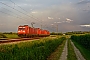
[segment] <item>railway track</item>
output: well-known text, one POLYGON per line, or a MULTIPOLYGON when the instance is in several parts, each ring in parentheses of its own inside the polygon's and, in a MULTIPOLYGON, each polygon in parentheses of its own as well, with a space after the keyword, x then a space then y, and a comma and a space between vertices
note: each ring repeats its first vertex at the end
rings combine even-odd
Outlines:
POLYGON ((11 39, 0 39, 0 44, 3 43, 8 43, 13 42, 24 41, 37 39, 40 39, 42 37, 38 37, 34 38, 23 38, 11 39))

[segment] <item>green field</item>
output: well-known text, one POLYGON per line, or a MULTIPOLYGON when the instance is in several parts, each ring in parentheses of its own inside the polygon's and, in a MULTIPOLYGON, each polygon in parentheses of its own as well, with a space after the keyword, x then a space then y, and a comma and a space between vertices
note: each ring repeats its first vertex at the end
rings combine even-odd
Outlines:
POLYGON ((75 35, 71 36, 71 38, 75 45, 80 51, 85 58, 86 60, 90 60, 90 34, 85 34, 87 35, 77 35, 79 36, 75 35))
POLYGON ((85 58, 86 60, 90 60, 90 51, 85 48, 79 44, 77 42, 73 41, 75 45, 80 51, 85 58))
POLYGON ((0 40, 2 37, 2 39, 6 38, 10 39, 11 38, 21 38, 16 34, 6 34, 0 33, 0 40))
POLYGON ((64 37, 62 38, 53 38, 55 39, 49 38, 45 38, 38 41, 24 42, 16 44, 2 45, 0 45, 0 59, 3 60, 46 60, 49 55, 50 55, 63 41, 67 39, 64 37))
POLYGON ((58 49, 57 47, 53 53, 51 53, 51 55, 46 59, 49 60, 59 60, 61 55, 63 51, 63 49, 65 45, 66 40, 64 40, 58 47, 58 49))
POLYGON ((8 38, 19 38, 17 34, 3 34, 8 38))
MULTIPOLYGON (((39 39, 41 40, 36 41, 26 42, 22 42, 17 44, 1 45, 0 46, 0 59, 3 60, 7 60, 5 59, 10 60, 30 60, 28 59, 33 60, 47 60, 48 57, 48 60, 58 60, 62 52, 66 39, 68 39, 68 53, 67 60, 77 60, 76 55, 75 55, 73 47, 70 42, 69 38, 71 37, 71 39, 74 43, 75 45, 80 51, 85 58, 86 60, 90 60, 90 52, 89 48, 90 50, 89 46, 90 48, 89 44, 90 42, 89 38, 90 40, 90 35, 82 35, 78 34, 80 35, 76 34, 78 35, 71 35, 73 36, 67 35, 60 35, 62 36, 56 35, 51 35, 50 37, 39 39)), ((17 34, 4 34, 7 38, 11 39, 12 38, 19 38, 17 34)), ((3 36, 1 33, 1 37, 3 36)))

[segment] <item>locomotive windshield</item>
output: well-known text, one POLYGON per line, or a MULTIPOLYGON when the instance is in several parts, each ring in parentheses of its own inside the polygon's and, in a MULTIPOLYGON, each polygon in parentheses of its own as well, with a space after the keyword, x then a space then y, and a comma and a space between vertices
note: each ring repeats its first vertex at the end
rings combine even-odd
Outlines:
POLYGON ((25 30, 25 28, 19 28, 19 30, 25 30))

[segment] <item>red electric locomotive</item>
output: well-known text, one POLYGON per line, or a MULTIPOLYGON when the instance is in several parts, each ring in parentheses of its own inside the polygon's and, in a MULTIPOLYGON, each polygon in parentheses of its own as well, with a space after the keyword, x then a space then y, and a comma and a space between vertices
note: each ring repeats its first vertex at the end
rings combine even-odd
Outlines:
POLYGON ((45 37, 50 35, 50 32, 46 30, 42 30, 39 28, 34 28, 27 26, 29 25, 25 25, 23 26, 19 26, 18 29, 18 36, 21 37, 45 37))

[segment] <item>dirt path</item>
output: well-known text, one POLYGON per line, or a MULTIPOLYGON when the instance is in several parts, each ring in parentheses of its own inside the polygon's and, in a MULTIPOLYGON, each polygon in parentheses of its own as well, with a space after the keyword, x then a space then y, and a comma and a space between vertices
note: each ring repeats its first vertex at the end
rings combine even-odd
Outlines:
POLYGON ((80 51, 76 48, 72 41, 71 42, 71 43, 74 48, 75 53, 78 60, 85 60, 85 58, 81 55, 80 51))
POLYGON ((59 60, 67 60, 67 56, 68 52, 67 47, 67 39, 63 50, 63 51, 59 60))

